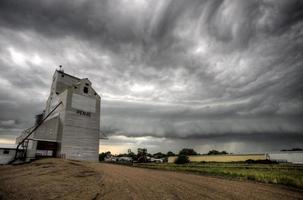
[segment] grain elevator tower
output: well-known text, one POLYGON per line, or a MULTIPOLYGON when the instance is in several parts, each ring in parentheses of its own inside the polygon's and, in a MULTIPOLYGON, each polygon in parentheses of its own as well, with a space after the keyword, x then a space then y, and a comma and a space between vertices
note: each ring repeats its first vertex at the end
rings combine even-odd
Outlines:
POLYGON ((17 139, 17 143, 21 143, 27 142, 26 146, 26 157, 29 158, 50 156, 76 160, 98 161, 99 145, 100 119, 100 104, 101 98, 92 87, 92 83, 86 78, 81 79, 68 74, 61 70, 56 70, 53 76, 50 94, 46 103, 46 107, 44 112, 36 117, 36 126, 24 131, 17 139))

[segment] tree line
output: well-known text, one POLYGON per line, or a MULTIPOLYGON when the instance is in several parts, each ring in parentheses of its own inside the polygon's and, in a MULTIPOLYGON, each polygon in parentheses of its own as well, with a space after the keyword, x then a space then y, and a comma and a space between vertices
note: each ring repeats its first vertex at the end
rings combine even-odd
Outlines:
MULTIPOLYGON (((189 160, 188 156, 195 155, 218 155, 229 154, 225 151, 210 150, 207 154, 201 154, 197 153, 194 149, 190 148, 184 148, 177 154, 171 151, 169 151, 166 153, 158 152, 154 154, 152 154, 148 153, 146 148, 138 148, 137 150, 137 154, 133 152, 129 149, 127 153, 115 155, 115 157, 130 157, 134 160, 138 161, 139 162, 146 162, 147 158, 147 157, 151 157, 161 159, 165 159, 167 162, 167 158, 171 156, 177 156, 176 163, 180 163, 181 164, 189 162, 189 160)), ((103 162, 105 158, 108 157, 112 156, 111 151, 106 151, 108 152, 103 152, 99 154, 99 160, 103 162)))

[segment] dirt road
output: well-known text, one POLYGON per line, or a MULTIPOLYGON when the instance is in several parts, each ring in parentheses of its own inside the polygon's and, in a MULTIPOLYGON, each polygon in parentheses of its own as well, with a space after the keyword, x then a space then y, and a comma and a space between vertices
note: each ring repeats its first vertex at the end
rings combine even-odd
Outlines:
POLYGON ((104 187, 101 193, 102 199, 184 199, 262 199, 266 200, 273 199, 303 199, 303 193, 296 192, 288 190, 279 186, 249 182, 245 182, 235 181, 218 178, 173 172, 161 171, 146 169, 129 167, 109 164, 90 164, 91 167, 103 175, 103 181, 104 187))
POLYGON ((117 165, 69 161, 57 159, 49 159, 35 162, 30 164, 17 166, 8 166, 0 167, 0 199, 61 199, 90 199, 94 200, 99 199, 136 199, 140 200, 165 199, 264 199, 268 200, 273 199, 303 199, 303 191, 291 190, 285 187, 273 185, 249 182, 228 180, 219 178, 180 173, 176 172, 161 171, 123 166, 117 165))

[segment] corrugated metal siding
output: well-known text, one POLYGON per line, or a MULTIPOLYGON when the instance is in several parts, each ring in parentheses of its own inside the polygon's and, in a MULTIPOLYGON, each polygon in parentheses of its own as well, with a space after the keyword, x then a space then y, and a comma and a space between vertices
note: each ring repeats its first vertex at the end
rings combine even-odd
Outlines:
POLYGON ((85 160, 96 161, 98 160, 99 138, 99 132, 98 130, 82 128, 81 127, 69 126, 64 126, 63 130, 64 132, 62 139, 61 148, 61 154, 64 154, 67 159, 85 160))
POLYGON ((51 140, 56 141, 58 137, 58 130, 59 116, 57 116, 45 122, 35 131, 34 138, 37 139, 51 140))

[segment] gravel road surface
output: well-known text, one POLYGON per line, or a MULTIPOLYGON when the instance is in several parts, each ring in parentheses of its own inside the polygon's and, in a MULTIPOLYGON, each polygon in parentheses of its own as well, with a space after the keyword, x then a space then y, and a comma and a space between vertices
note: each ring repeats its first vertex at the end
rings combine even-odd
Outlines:
POLYGON ((243 181, 237 181, 220 178, 205 176, 175 172, 161 171, 149 169, 136 168, 110 164, 91 164, 91 167, 102 175, 104 186, 101 193, 102 199, 150 199, 148 200, 157 199, 224 199, 262 199, 266 200, 275 199, 282 199, 286 200, 295 199, 303 199, 303 193, 298 191, 290 190, 281 186, 243 181))
POLYGON ((124 166, 111 164, 70 161, 59 159, 44 159, 28 164, 13 166, 0 166, 0 200, 10 200, 19 199, 24 200, 65 199, 69 200, 73 199, 90 200, 124 200, 132 199, 139 200, 184 199, 188 200, 193 199, 261 199, 267 200, 276 199, 290 200, 295 199, 303 199, 303 191, 288 188, 283 186, 243 181, 228 180, 221 178, 176 172, 162 171, 124 166))

